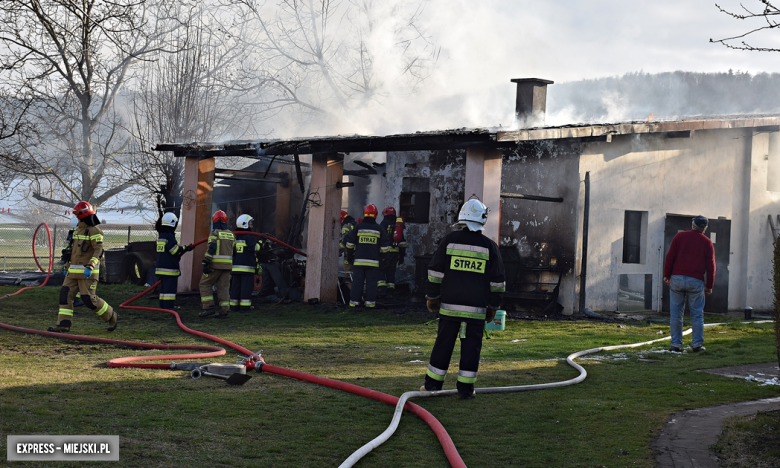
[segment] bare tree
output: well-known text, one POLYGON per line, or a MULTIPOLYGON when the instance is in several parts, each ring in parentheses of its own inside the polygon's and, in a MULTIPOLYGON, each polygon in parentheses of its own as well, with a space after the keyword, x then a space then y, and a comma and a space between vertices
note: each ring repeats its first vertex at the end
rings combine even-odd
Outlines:
POLYGON ((161 142, 180 142, 207 141, 228 135, 233 139, 241 136, 248 131, 244 126, 251 119, 242 111, 245 107, 237 93, 233 91, 236 65, 246 54, 246 43, 238 38, 250 33, 245 30, 246 23, 240 17, 224 14, 217 8, 202 5, 194 11, 192 16, 183 27, 173 32, 169 41, 177 52, 161 55, 158 60, 147 62, 134 83, 130 105, 130 112, 132 116, 131 131, 134 140, 130 149, 131 158, 128 165, 137 184, 154 196, 158 212, 181 210, 184 160, 169 153, 152 151, 154 145, 161 142))
POLYGON ((436 61, 438 52, 429 35, 417 25, 426 0, 280 0, 274 9, 256 0, 235 0, 249 10, 263 35, 256 48, 258 69, 244 69, 246 89, 257 91, 262 98, 259 104, 267 111, 273 112, 292 106, 299 112, 338 119, 348 112, 381 100, 391 92, 411 92, 427 77, 430 66, 436 61))
POLYGON ((77 199, 88 200, 98 207, 135 183, 116 164, 117 158, 124 152, 129 140, 121 128, 122 117, 115 108, 117 94, 130 77, 131 67, 139 61, 165 49, 164 39, 170 31, 179 27, 173 8, 179 3, 172 0, 116 0, 109 2, 97 0, 3 0, 0 4, 0 64, 5 75, 4 84, 21 90, 33 100, 24 118, 38 125, 47 145, 30 146, 21 142, 21 160, 3 157, 5 166, 28 178, 26 186, 36 200, 68 207, 77 199))
POLYGON ((0 90, 0 169, 0 183, 2 187, 0 193, 7 192, 12 185, 16 177, 15 168, 24 168, 28 171, 34 172, 34 168, 24 159, 22 149, 23 145, 31 145, 38 140, 38 128, 26 118, 29 110, 33 102, 31 98, 19 95, 6 90, 0 90))
POLYGON ((746 32, 733 36, 716 40, 710 39, 711 43, 719 43, 731 49, 765 52, 779 52, 780 48, 756 46, 746 41, 747 36, 756 36, 763 32, 778 28, 780 25, 776 20, 780 15, 780 8, 774 5, 772 1, 766 0, 755 0, 760 4, 757 9, 753 10, 740 3, 740 11, 729 10, 724 8, 717 4, 715 6, 723 13, 735 19, 742 20, 750 24, 746 32))

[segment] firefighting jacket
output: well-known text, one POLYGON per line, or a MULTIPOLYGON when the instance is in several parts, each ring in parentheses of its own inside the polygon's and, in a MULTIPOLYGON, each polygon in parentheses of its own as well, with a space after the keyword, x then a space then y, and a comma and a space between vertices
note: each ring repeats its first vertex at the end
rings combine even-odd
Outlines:
POLYGON ((348 215, 344 219, 344 220, 341 224, 341 231, 340 242, 339 247, 343 249, 345 246, 345 239, 347 235, 355 229, 356 225, 355 219, 352 216, 348 215))
POLYGON ((83 279, 83 276, 85 267, 89 267, 93 270, 91 277, 97 279, 99 276, 99 271, 100 259, 103 254, 103 232, 98 226, 89 226, 83 222, 79 222, 77 227, 73 235, 71 250, 70 264, 68 267, 68 275, 75 279, 83 279))
POLYGON ((392 242, 396 221, 396 216, 385 215, 381 221, 380 226, 383 231, 388 238, 390 242, 388 253, 399 253, 398 245, 392 242))
MULTIPOLYGON (((262 240, 258 237, 248 234, 237 234, 235 238, 235 243, 233 248, 232 263, 232 274, 249 274, 262 273, 257 260, 257 255, 260 251, 262 247, 262 240)), ((235 231, 247 231, 239 228, 235 231)))
POLYGON ((176 240, 175 234, 170 227, 169 230, 162 230, 156 244, 156 249, 157 253, 155 274, 159 276, 180 276, 179 264, 181 256, 184 252, 184 247, 179 245, 176 240))
POLYGON ((213 269, 218 270, 232 270, 233 246, 234 248, 235 237, 232 232, 227 230, 218 229, 211 232, 208 239, 208 248, 203 261, 210 264, 213 269))
POLYGON ((380 267, 380 261, 383 261, 388 251, 390 244, 388 237, 378 224, 374 218, 365 218, 363 222, 357 225, 355 229, 348 234, 345 240, 345 245, 350 257, 354 257, 353 266, 380 267))
POLYGON ((500 305, 505 289, 505 275, 503 263, 496 243, 479 232, 465 229, 452 232, 441 241, 428 267, 428 281, 426 291, 427 298, 440 300, 440 315, 473 322, 485 320, 487 306, 497 309, 500 305))

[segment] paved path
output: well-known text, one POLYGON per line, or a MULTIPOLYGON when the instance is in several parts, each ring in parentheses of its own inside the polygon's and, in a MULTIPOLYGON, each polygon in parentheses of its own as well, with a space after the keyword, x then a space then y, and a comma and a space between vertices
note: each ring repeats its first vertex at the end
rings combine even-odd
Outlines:
MULTIPOLYGON (((718 460, 709 450, 709 446, 716 443, 726 419, 733 416, 754 414, 760 411, 780 410, 780 397, 683 411, 674 414, 664 426, 651 446, 656 452, 655 460, 660 468, 720 468, 718 460)), ((707 370, 709 372, 733 377, 756 376, 759 371, 764 378, 777 376, 777 364, 775 363, 768 367, 759 365, 707 370)))

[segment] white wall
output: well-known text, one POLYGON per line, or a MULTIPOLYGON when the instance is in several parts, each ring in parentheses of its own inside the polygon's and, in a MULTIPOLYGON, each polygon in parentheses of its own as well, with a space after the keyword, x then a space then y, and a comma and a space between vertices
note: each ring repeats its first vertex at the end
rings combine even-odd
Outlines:
MULTIPOLYGON (((780 214, 780 193, 767 191, 769 150, 780 151, 778 133, 753 135, 751 130, 712 130, 695 132, 693 138, 666 138, 662 135, 627 135, 614 137, 611 143, 583 143, 580 165, 580 181, 590 171, 591 184, 586 306, 593 310, 617 310, 618 274, 653 273, 653 309, 659 310, 661 269, 665 254, 663 250, 665 215, 670 214, 701 214, 710 218, 724 217, 732 220, 729 301, 729 309, 742 309, 746 304, 760 310, 771 307, 771 286, 767 280, 771 275, 771 232, 767 218, 770 213, 780 214), (624 214, 625 210, 648 211, 647 239, 643 264, 622 264, 624 214)), ((578 259, 581 254, 582 221, 584 188, 581 182, 577 229, 578 259)))

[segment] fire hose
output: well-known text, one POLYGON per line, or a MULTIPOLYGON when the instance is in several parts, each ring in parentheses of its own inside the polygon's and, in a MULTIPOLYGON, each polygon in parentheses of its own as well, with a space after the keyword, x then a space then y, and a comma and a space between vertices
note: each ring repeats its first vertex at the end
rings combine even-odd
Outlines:
MULTIPOLYGON (((182 322, 178 313, 172 310, 151 307, 131 306, 130 304, 152 291, 160 282, 158 281, 147 289, 130 299, 120 304, 119 308, 168 313, 174 316, 179 327, 184 331, 227 346, 247 356, 244 362, 248 369, 253 368, 258 372, 265 372, 309 382, 372 399, 391 405, 396 405, 396 412, 403 408, 421 418, 433 431, 440 443, 451 466, 458 468, 466 466, 456 449, 452 440, 443 425, 429 412, 420 406, 407 401, 401 402, 398 397, 355 385, 302 372, 265 364, 259 354, 228 341, 209 334, 188 328, 182 322)), ((152 344, 59 333, 23 328, 0 323, 0 328, 18 332, 79 341, 111 344, 150 349, 183 349, 212 351, 208 353, 115 358, 107 362, 107 367, 161 368, 170 369, 175 367, 170 364, 136 363, 141 361, 215 357, 226 353, 225 349, 214 346, 192 345, 172 345, 152 344)), ((48 282, 53 264, 53 250, 50 231, 47 223, 42 223, 36 228, 33 238, 33 254, 40 270, 45 271, 36 258, 35 240, 41 227, 45 227, 48 234, 49 250, 49 264, 46 278, 40 285, 25 287, 14 293, 0 297, 2 299, 17 295, 26 290, 37 287, 43 287, 48 282)), ((268 239, 302 255, 306 254, 266 234, 242 232, 242 234, 250 234, 268 239)), ((203 243, 206 238, 192 244, 193 246, 203 243)))

